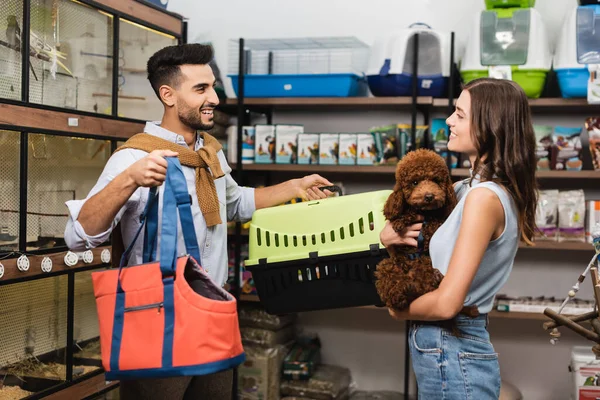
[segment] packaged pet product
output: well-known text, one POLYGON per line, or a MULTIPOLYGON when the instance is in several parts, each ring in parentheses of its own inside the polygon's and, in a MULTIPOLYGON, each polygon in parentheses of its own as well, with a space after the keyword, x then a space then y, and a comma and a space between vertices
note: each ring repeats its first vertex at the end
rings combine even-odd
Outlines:
POLYGON ((275 126, 271 125, 255 125, 255 163, 260 164, 267 164, 275 162, 275 147, 276 143, 275 134, 275 126))
POLYGON ((374 137, 373 133, 359 133, 357 136, 357 157, 356 161, 357 165, 374 165, 377 161, 377 154, 378 154, 374 137))
POLYGON ((339 165, 356 165, 357 145, 357 134, 347 133, 341 133, 339 136, 339 165))
MULTIPOLYGON (((447 151, 449 130, 445 119, 439 118, 434 118, 431 123, 431 136, 433 144, 433 150, 445 159, 447 158, 448 149, 447 151)), ((451 153, 450 168, 458 168, 458 154, 454 153, 451 153)))
POLYGON ((409 149, 411 138, 411 126, 406 124, 397 124, 398 134, 398 152, 400 159, 406 155, 409 149))
POLYGON ((276 164, 295 164, 297 155, 297 143, 298 135, 303 132, 304 129, 302 125, 275 125, 276 148, 276 164))
POLYGON ((370 131, 374 137, 378 154, 377 164, 386 165, 395 165, 401 156, 399 139, 397 127, 394 125, 387 125, 389 126, 373 127, 370 131))
POLYGON ((582 165, 583 163, 581 157, 582 146, 581 141, 581 128, 573 128, 556 126, 554 132, 554 138, 553 151, 551 163, 555 170, 561 170, 578 171, 582 169, 582 165))
POLYGON ((551 163, 550 162, 550 156, 552 148, 553 142, 553 130, 552 126, 542 125, 533 125, 536 139, 536 148, 537 170, 543 170, 545 171, 550 170, 551 163))
POLYGON ((586 234, 586 239, 588 243, 592 243, 592 229, 595 229, 596 224, 600 223, 600 200, 590 200, 587 203, 586 234))
POLYGON ((298 136, 298 164, 308 165, 311 164, 318 164, 319 158, 319 134, 311 133, 300 133, 298 136))
MULTIPOLYGON (((428 125, 418 125, 414 128, 416 129, 415 136, 416 143, 413 147, 412 140, 412 129, 411 125, 405 124, 400 124, 396 127, 398 128, 399 148, 399 152, 400 158, 404 157, 408 152, 416 149, 425 147, 425 135, 428 134, 428 125)), ((433 143, 431 136, 429 139, 429 144, 433 143)))
POLYGON ((290 351, 286 356, 283 362, 282 369, 283 378, 287 380, 309 380, 313 375, 316 368, 321 363, 320 342, 315 343, 298 341, 293 346, 290 351))
POLYGON ((248 327, 271 330, 276 331, 290 325, 293 325, 297 318, 297 314, 292 314, 278 315, 268 314, 261 306, 250 304, 242 304, 238 311, 238 318, 241 327, 248 327))
POLYGON ((558 231, 557 227, 558 223, 558 214, 559 192, 558 190, 539 190, 538 205, 536 211, 536 224, 538 229, 535 233, 535 240, 547 240, 556 241, 558 238, 558 231))
POLYGON ((356 391, 351 395, 350 400, 404 400, 404 395, 398 392, 392 391, 356 391))
POLYGON ((242 341, 244 345, 253 345, 265 347, 273 347, 277 345, 282 345, 288 343, 294 339, 294 326, 289 325, 276 331, 257 328, 247 327, 241 327, 240 330, 242 341))
POLYGON ((351 381, 351 374, 348 368, 330 365, 322 364, 317 367, 313 376, 308 381, 282 381, 280 387, 281 391, 281 395, 306 397, 315 400, 336 400, 343 396, 347 396, 351 381))
POLYGON ((588 133, 589 141, 589 147, 591 154, 593 167, 596 171, 600 170, 600 117, 591 117, 586 119, 585 123, 585 127, 588 133))
POLYGON ((238 367, 238 395, 241 400, 280 400, 281 366, 283 359, 288 352, 291 346, 287 346, 280 345, 269 348, 264 348, 259 346, 245 345, 244 348, 246 355, 246 359, 244 363, 238 367))
POLYGON ((338 165, 339 143, 339 133, 323 133, 319 135, 319 151, 320 153, 319 164, 326 165, 338 165))
POLYGON ((569 191, 559 191, 559 208, 558 212, 559 216, 559 242, 570 241, 576 241, 585 242, 585 198, 583 190, 573 190, 569 191))

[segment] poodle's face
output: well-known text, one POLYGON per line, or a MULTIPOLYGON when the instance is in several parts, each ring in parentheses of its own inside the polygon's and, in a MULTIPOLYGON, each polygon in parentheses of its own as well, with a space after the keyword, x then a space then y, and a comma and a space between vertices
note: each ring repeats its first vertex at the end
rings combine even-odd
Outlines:
POLYGON ((396 174, 396 184, 385 211, 387 217, 402 214, 406 208, 411 208, 417 211, 426 211, 438 209, 445 207, 453 207, 455 199, 454 192, 448 169, 443 158, 431 150, 422 149, 408 153, 397 165, 396 174))

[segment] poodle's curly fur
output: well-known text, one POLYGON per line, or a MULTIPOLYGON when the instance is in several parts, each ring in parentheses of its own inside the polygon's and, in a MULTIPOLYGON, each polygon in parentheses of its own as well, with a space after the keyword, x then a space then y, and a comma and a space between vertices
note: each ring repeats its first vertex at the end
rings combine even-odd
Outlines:
POLYGON ((423 252, 416 258, 410 259, 408 254, 420 252, 417 248, 410 246, 389 246, 388 251, 390 256, 379 263, 375 273, 376 279, 375 283, 379 296, 386 306, 399 310, 406 309, 411 302, 418 297, 437 288, 443 276, 438 270, 433 268, 428 252, 430 240, 434 233, 450 214, 456 205, 457 201, 449 171, 443 158, 431 150, 421 149, 409 153, 398 162, 395 175, 396 183, 393 192, 386 201, 383 213, 396 232, 400 233, 407 227, 416 222, 417 215, 424 215, 426 223, 421 227, 424 241, 423 252))

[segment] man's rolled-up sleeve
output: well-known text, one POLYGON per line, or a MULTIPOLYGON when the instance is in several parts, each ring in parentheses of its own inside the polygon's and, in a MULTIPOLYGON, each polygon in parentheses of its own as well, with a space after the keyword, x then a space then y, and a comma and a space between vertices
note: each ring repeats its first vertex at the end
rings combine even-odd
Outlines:
POLYGON ((131 165, 136 160, 128 150, 123 150, 116 153, 110 158, 96 184, 85 199, 81 200, 72 200, 65 203, 68 210, 68 220, 65 228, 64 237, 67 247, 72 250, 79 251, 94 248, 106 242, 109 238, 113 230, 120 221, 128 206, 136 197, 139 197, 139 188, 133 195, 125 205, 120 209, 115 218, 107 230, 99 234, 91 236, 87 234, 78 220, 79 215, 83 206, 87 200, 103 189, 118 175, 131 165))

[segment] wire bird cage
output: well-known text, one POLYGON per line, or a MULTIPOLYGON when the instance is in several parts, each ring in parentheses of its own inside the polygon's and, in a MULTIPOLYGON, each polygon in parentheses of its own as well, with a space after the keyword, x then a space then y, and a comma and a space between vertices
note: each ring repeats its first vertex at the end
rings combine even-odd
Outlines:
MULTIPOLYGON (((332 96, 342 97, 366 95, 366 83, 364 75, 368 62, 370 47, 355 37, 325 37, 321 38, 251 39, 244 41, 244 62, 245 97, 281 97, 332 96)), ((238 93, 239 58, 240 50, 238 40, 231 40, 229 46, 229 72, 236 94, 238 93)))

